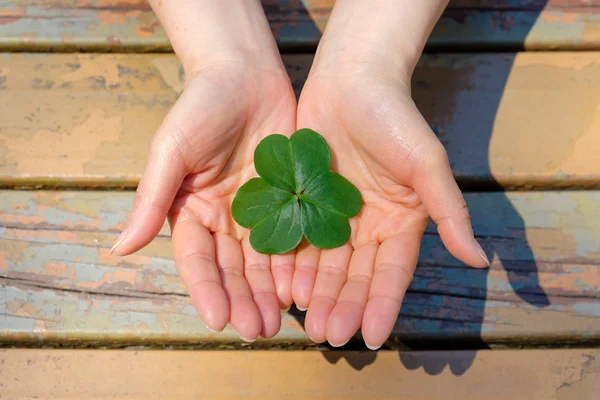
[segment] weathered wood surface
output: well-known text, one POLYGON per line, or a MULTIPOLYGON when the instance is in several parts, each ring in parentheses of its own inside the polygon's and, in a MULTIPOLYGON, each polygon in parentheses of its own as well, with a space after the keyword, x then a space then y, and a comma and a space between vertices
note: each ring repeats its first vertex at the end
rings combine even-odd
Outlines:
MULTIPOLYGON (((109 249, 122 227, 133 197, 131 192, 88 192, 2 191, 0 195, 0 343, 126 344, 223 343, 240 342, 234 332, 228 328, 223 334, 211 334, 198 319, 173 265, 167 227, 151 245, 132 256, 119 258, 109 254, 109 249)), ((489 344, 512 343, 596 342, 600 340, 600 192, 576 192, 498 193, 471 193, 466 196, 473 219, 475 233, 492 261, 491 269, 479 270, 468 268, 451 257, 443 247, 432 226, 425 235, 418 268, 394 330, 394 339, 387 345, 395 346, 396 341, 452 340, 483 341, 489 344)), ((273 340, 258 346, 280 343, 309 344, 301 326, 302 315, 285 314, 281 333, 273 340)))
POLYGON ((545 53, 434 55, 423 57, 413 77, 413 95, 417 105, 448 150, 455 177, 466 187, 494 186, 493 179, 506 188, 582 187, 600 188, 600 62, 600 53, 591 52, 579 53, 560 52, 556 53, 545 53))
MULTIPOLYGON (((560 53, 472 54, 427 55, 422 58, 413 80, 415 101, 448 150, 455 176, 464 187, 477 188, 502 186, 506 188, 600 188, 600 53, 592 52, 560 53)), ((156 128, 183 88, 183 73, 173 55, 14 54, 0 54, 0 187, 135 187, 145 166, 147 146, 156 128)), ((296 90, 299 94, 311 63, 311 55, 289 55, 284 58, 296 90)))
MULTIPOLYGON (((144 52, 171 51, 169 41, 156 16, 145 0, 0 0, 0 49, 4 51, 121 51, 144 52)), ((331 1, 325 2, 325 6, 318 4, 306 8, 300 0, 262 0, 276 39, 282 47, 296 47, 315 46, 323 28, 331 8, 331 1)))
POLYGON ((428 365, 437 365, 440 359, 452 358, 460 360, 471 356, 462 352, 399 352, 383 351, 378 353, 306 351, 302 352, 238 351, 234 352, 53 350, 16 350, 0 350, 0 387, 3 395, 10 399, 40 398, 49 399, 180 399, 288 399, 292 400, 401 399, 406 400, 483 398, 493 400, 591 400, 596 398, 600 388, 600 350, 547 350, 479 351, 469 371, 458 377, 447 369, 434 375, 408 365, 401 360, 409 360, 428 365))
MULTIPOLYGON (((120 51, 151 52, 171 50, 168 40, 156 17, 144 0, 0 0, 0 51, 120 51)), ((524 48, 534 50, 560 49, 564 50, 585 49, 600 49, 600 2, 596 0, 531 0, 485 1, 458 0, 451 3, 435 28, 427 45, 433 49, 451 49, 518 50, 524 48)), ((326 24, 335 0, 262 0, 275 37, 283 50, 307 49, 314 51, 326 24)))
POLYGON ((504 51, 509 50, 600 50, 600 3, 596 0, 587 1, 583 0, 495 1, 460 0, 451 3, 433 30, 427 45, 428 49, 437 51, 452 50, 504 51))

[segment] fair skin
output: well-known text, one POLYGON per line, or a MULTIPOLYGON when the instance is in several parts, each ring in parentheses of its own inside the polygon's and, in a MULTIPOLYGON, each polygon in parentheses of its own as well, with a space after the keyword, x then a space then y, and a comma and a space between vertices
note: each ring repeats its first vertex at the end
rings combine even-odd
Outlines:
POLYGON ((309 247, 298 251, 292 290, 294 300, 299 307, 308 309, 305 322, 306 333, 316 342, 327 341, 334 346, 344 345, 360 327, 367 347, 375 349, 382 345, 392 331, 405 293, 415 270, 421 239, 429 217, 435 221, 444 243, 453 255, 472 266, 484 268, 488 263, 474 239, 465 203, 452 175, 444 149, 411 100, 410 78, 430 32, 447 2, 440 0, 416 2, 409 0, 382 0, 372 1, 338 0, 321 42, 307 82, 300 98, 297 117, 299 126, 311 127, 324 135, 334 152, 336 170, 350 178, 363 194, 364 205, 360 215, 351 221, 352 239, 348 245, 338 249, 322 251, 309 247))
POLYGON ((341 346, 360 329, 368 348, 379 348, 390 335, 416 265, 421 238, 430 216, 436 223, 444 244, 453 255, 474 268, 490 264, 474 238, 465 203, 453 178, 444 149, 414 105, 410 93, 410 79, 427 37, 448 0, 413 1, 409 0, 338 0, 316 55, 315 60, 298 105, 280 59, 259 1, 220 2, 212 0, 150 1, 186 71, 186 89, 161 126, 152 143, 147 166, 139 186, 128 226, 113 249, 115 254, 128 255, 151 242, 167 216, 171 226, 176 265, 199 314, 209 328, 220 332, 228 323, 247 341, 275 336, 281 324, 279 308, 288 308, 292 302, 307 310, 305 329, 312 340, 341 346), (256 253, 248 243, 248 231, 234 224, 229 207, 237 189, 255 174, 252 157, 256 144, 269 133, 287 133, 306 126, 322 134, 332 148, 332 167, 352 181, 361 191, 364 201, 362 212, 351 220, 352 238, 344 247, 322 251, 304 243, 297 251, 276 257, 256 253))

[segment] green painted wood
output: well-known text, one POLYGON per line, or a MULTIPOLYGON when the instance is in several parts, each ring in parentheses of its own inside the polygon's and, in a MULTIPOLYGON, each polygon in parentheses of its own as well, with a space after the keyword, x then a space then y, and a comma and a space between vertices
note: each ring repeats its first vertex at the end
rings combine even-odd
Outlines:
MULTIPOLYGON (((142 0, 0 0, 0 51, 111 51, 146 52, 171 51, 168 39, 148 5, 142 0)), ((600 49, 600 2, 581 0, 533 0, 485 1, 453 0, 432 33, 427 47, 432 50, 466 50, 470 49, 495 50, 549 50, 600 49)), ((334 0, 263 0, 263 4, 279 46, 285 51, 314 50, 326 25, 334 0)))
MULTIPOLYGON (((167 227, 147 248, 131 256, 119 258, 109 254, 109 249, 122 228, 133 199, 131 192, 89 192, 3 191, 0 195, 0 336, 1 343, 84 344, 201 344, 238 343, 238 337, 229 328, 222 334, 211 334, 198 319, 173 265, 167 227)), ((468 268, 448 255, 432 225, 427 230, 414 280, 406 297, 389 346, 398 346, 398 341, 427 346, 438 346, 446 340, 493 344, 592 342, 600 340, 600 230, 596 221, 600 211, 600 192, 469 193, 466 197, 473 220, 474 232, 493 262, 491 268, 482 270, 468 268)), ((305 345, 311 343, 302 330, 303 313, 285 313, 282 330, 276 338, 257 346, 268 346, 286 343, 305 345)))

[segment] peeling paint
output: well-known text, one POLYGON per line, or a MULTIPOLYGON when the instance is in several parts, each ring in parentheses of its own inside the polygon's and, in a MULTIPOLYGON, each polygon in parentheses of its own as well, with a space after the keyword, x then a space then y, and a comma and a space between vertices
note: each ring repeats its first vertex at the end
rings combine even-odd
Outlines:
MULTIPOLYGON (((164 31, 148 5, 137 1, 104 6, 97 2, 73 2, 20 0, 21 8, 2 10, 0 17, 4 39, 1 45, 7 50, 22 49, 42 51, 87 50, 117 51, 130 50, 151 52, 172 50, 164 31), (30 36, 37 32, 43 32, 38 36, 30 36)), ((513 46, 516 50, 524 46, 534 50, 597 48, 600 28, 596 22, 597 5, 587 3, 583 0, 563 5, 551 1, 546 7, 534 7, 518 2, 508 6, 493 2, 451 3, 433 31, 428 44, 440 48, 461 46, 465 48, 503 46, 513 46)), ((263 0, 263 6, 270 22, 272 32, 282 48, 304 48, 315 49, 324 30, 333 6, 334 0, 263 0)))
POLYGON ((14 9, 0 9, 0 26, 4 25, 15 24, 21 21, 25 14, 25 8, 21 7, 14 9))
MULTIPOLYGON (((428 235, 424 238, 420 265, 405 301, 394 335, 436 337, 472 337, 479 334, 486 340, 550 340, 554 337, 595 338, 600 330, 598 311, 598 266, 600 262, 600 244, 592 216, 600 203, 598 192, 577 192, 503 193, 466 193, 476 231, 485 238, 482 243, 494 256, 490 270, 467 270, 444 249, 438 236, 428 235), (549 299, 549 305, 541 308, 523 301, 517 291, 534 294, 542 290, 549 299), (515 268, 522 271, 518 281, 510 277, 515 268), (582 260, 577 252, 586 248, 588 256, 582 260)), ((35 306, 37 318, 54 321, 55 325, 46 324, 45 341, 59 338, 95 338, 139 340, 161 337, 165 341, 209 335, 199 321, 174 266, 168 237, 160 237, 137 254, 123 258, 112 257, 107 250, 117 234, 83 231, 69 215, 64 225, 57 218, 52 222, 59 231, 4 227, 0 229, 0 259, 7 265, 1 274, 13 280, 3 282, 12 294, 11 301, 29 302, 35 306), (143 314, 131 317, 132 310, 143 314)), ((6 191, 0 194, 0 206, 4 211, 18 214, 39 212, 39 203, 46 214, 50 210, 70 210, 81 219, 86 215, 111 216, 111 223, 124 222, 134 193, 100 192, 28 192, 6 191)), ((292 315, 284 314, 281 338, 304 340, 305 336, 299 323, 292 315)), ((14 322, 9 335, 23 334, 19 327, 23 322, 14 322)), ((210 336, 211 340, 225 340, 232 331, 222 335, 210 336)))
POLYGON ((183 71, 180 64, 177 59, 170 57, 158 57, 152 60, 152 64, 157 68, 161 76, 164 80, 166 84, 170 87, 178 94, 179 94, 183 91, 185 82, 184 81, 183 71))
POLYGON ((303 333, 304 329, 302 325, 295 319, 287 319, 289 320, 284 320, 282 323, 283 326, 291 330, 295 329, 297 333, 303 333))
POLYGON ((2 250, 0 252, 0 271, 7 271, 9 266, 8 257, 9 254, 8 251, 2 250))
POLYGON ((587 354, 582 355, 583 361, 579 376, 577 380, 573 382, 563 382, 556 391, 557 400, 577 400, 589 398, 600 392, 600 358, 598 354, 587 354))
POLYGON ((143 266, 152 264, 152 260, 149 256, 134 254, 123 257, 119 257, 111 254, 110 253, 109 249, 103 248, 98 248, 98 261, 103 264, 112 265, 126 264, 137 265, 143 266))
POLYGON ((29 318, 34 316, 37 311, 36 307, 32 304, 23 301, 17 300, 19 301, 11 301, 7 303, 6 308, 10 311, 16 316, 29 318))
POLYGON ((51 262, 47 264, 46 264, 44 268, 46 273, 50 275, 57 276, 64 276, 67 270, 67 265, 63 263, 51 262))
POLYGON ((32 140, 24 138, 7 138, 2 143, 13 150, 5 162, 14 161, 14 169, 22 174, 35 176, 40 173, 40 165, 45 169, 49 166, 39 161, 48 159, 48 149, 53 148, 57 150, 52 157, 62 160, 55 164, 53 174, 63 175, 82 174, 84 165, 81 163, 93 159, 97 146, 104 142, 117 141, 121 132, 121 120, 119 116, 107 117, 103 110, 92 110, 82 124, 74 126, 72 132, 58 132, 47 130, 39 130, 34 133, 32 140), (71 137, 86 137, 87 141, 75 142, 71 137))
POLYGON ((71 72, 63 75, 59 78, 66 82, 73 82, 86 79, 92 79, 97 78, 105 80, 107 86, 110 86, 119 83, 119 72, 116 64, 112 63, 105 63, 99 62, 94 58, 88 57, 84 58, 82 56, 79 60, 79 68, 71 72))
POLYGON ((108 25, 122 25, 126 23, 131 19, 138 18, 143 11, 133 9, 129 11, 127 10, 116 12, 112 10, 106 10, 98 11, 96 15, 98 20, 101 24, 108 25))
MULTIPOLYGON (((417 104, 448 150, 454 173, 460 183, 483 185, 495 183, 508 188, 571 187, 597 188, 600 180, 596 147, 600 98, 600 66, 597 53, 524 53, 516 56, 508 54, 467 54, 425 55, 416 70, 413 91, 417 104), (539 149, 540 140, 547 144, 539 149), (445 102, 437 101, 442 95, 445 102)), ((183 88, 183 74, 174 56, 114 55, 81 55, 53 55, 42 61, 13 55, 5 67, 22 72, 7 75, 6 90, 0 91, 0 107, 9 110, 14 117, 10 126, 0 126, 0 171, 7 185, 43 185, 60 184, 71 187, 126 186, 136 186, 145 165, 148 146, 155 131, 183 88), (32 86, 32 79, 54 82, 53 89, 32 86), (36 94, 36 103, 29 101, 32 89, 36 94), (53 166, 52 178, 47 176, 48 164, 53 166), (61 83, 71 83, 71 88, 60 88, 61 83), (59 112, 58 105, 69 112, 59 112), (56 150, 48 155, 47 148, 56 150)), ((284 57, 297 91, 301 87, 311 61, 310 55, 284 57)))

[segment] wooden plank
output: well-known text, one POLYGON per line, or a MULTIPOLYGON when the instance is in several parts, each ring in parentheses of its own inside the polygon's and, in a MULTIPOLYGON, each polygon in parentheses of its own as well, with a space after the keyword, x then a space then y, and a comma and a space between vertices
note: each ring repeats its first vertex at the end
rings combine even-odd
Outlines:
POLYGON ((342 399, 449 399, 482 398, 493 400, 569 400, 593 400, 600 390, 600 350, 539 350, 479 351, 471 368, 459 376, 448 369, 431 372, 444 359, 463 360, 472 356, 464 352, 399 352, 383 351, 376 353, 348 352, 298 352, 248 351, 236 352, 53 350, 0 350, 0 363, 7 367, 0 372, 0 383, 5 397, 12 399, 39 398, 50 399, 188 399, 325 399, 329 400, 342 399), (414 365, 424 365, 423 370, 414 365))
MULTIPOLYGON (((118 51, 141 52, 172 51, 169 42, 155 15, 144 0, 0 0, 0 51, 118 51)), ((488 1, 453 0, 435 28, 428 43, 430 49, 483 49, 490 50, 509 49, 550 50, 600 49, 600 2, 596 0, 528 0, 488 1)), ((278 43, 283 50, 315 50, 328 19, 335 0, 263 0, 263 5, 278 43)))
POLYGON ((454 174, 464 188, 483 187, 494 189, 500 186, 510 189, 518 188, 573 187, 600 188, 600 134, 600 79, 592 79, 593 75, 600 73, 600 53, 565 53, 545 53, 434 55, 423 57, 413 77, 413 95, 417 105, 448 151, 454 174))
MULTIPOLYGON (((119 346, 130 344, 200 344, 239 343, 237 336, 228 327, 223 334, 211 334, 198 319, 174 268, 167 229, 150 246, 131 256, 119 258, 109 254, 109 249, 122 227, 133 197, 131 192, 89 192, 2 191, 0 198, 0 342, 79 345, 104 344, 119 346)), ((388 346, 398 346, 398 341, 418 345, 435 345, 442 340, 517 344, 521 343, 594 342, 600 340, 600 232, 597 221, 600 210, 600 192, 539 192, 535 193, 471 193, 466 196, 476 234, 492 261, 491 269, 479 270, 467 268, 448 254, 431 225, 425 235, 418 268, 388 346)), ((305 345, 310 343, 302 328, 303 314, 285 313, 281 334, 271 341, 259 342, 257 346, 271 346, 286 343, 305 345)))
MULTIPOLYGON (((119 51, 142 52, 172 51, 170 44, 156 16, 144 0, 0 0, 0 51, 119 51)), ((331 1, 325 10, 317 5, 307 10, 299 0, 263 0, 264 9, 268 16, 272 30, 281 47, 299 47, 315 45, 321 34, 318 25, 323 27, 331 9, 331 1)))
MULTIPOLYGON (((147 3, 142 0, 0 0, 0 51, 119 51, 144 52, 171 51, 171 47, 164 31, 147 3)), ((278 43, 284 48, 295 47, 315 46, 321 34, 319 27, 323 28, 332 6, 332 1, 326 1, 324 6, 315 3, 308 9, 299 0, 263 0, 263 5, 278 43)))
POLYGON ((501 11, 483 10, 447 10, 439 20, 430 37, 426 47, 426 51, 506 51, 533 50, 537 51, 558 50, 568 51, 579 50, 600 50, 600 8, 584 8, 560 9, 549 8, 542 11, 523 10, 517 11, 511 10, 501 11))
MULTIPOLYGON (((461 54, 427 55, 422 58, 413 79, 413 91, 416 102, 448 150, 454 174, 464 188, 600 188, 600 134, 600 52, 541 53, 507 54, 461 54)), ((156 128, 183 88, 183 74, 175 58, 170 55, 18 54, 0 53, 0 187, 136 187, 146 161, 147 146, 156 128)), ((310 55, 287 55, 285 61, 297 94, 301 89, 312 60, 310 55)))

